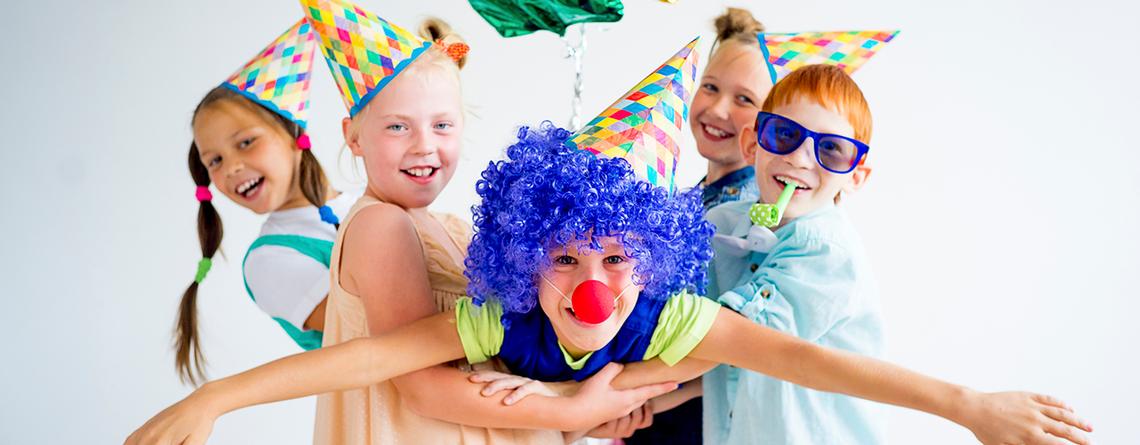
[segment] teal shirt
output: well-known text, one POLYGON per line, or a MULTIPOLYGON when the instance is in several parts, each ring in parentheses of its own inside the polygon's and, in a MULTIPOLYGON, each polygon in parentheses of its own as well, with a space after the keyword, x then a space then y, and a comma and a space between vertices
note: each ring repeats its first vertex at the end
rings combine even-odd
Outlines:
MULTIPOLYGON (((837 208, 831 205, 794 220, 774 232, 774 241, 768 252, 744 251, 725 242, 724 238, 746 239, 753 226, 747 214, 751 202, 734 202, 712 208, 707 217, 717 228, 708 295, 756 323, 823 345, 871 356, 881 356, 884 346, 883 325, 875 283, 861 241, 847 217, 837 208)), ((846 396, 819 392, 748 371, 721 365, 704 376, 704 442, 710 444, 874 444, 886 442, 882 406, 846 396)))

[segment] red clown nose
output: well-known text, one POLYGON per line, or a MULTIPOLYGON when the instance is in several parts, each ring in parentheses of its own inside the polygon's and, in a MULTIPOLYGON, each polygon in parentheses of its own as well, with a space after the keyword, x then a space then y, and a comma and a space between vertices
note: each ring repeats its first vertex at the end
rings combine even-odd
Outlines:
POLYGON ((609 287, 597 280, 588 280, 578 285, 573 292, 571 303, 573 311, 578 319, 589 324, 598 324, 608 319, 614 310, 616 297, 609 287))

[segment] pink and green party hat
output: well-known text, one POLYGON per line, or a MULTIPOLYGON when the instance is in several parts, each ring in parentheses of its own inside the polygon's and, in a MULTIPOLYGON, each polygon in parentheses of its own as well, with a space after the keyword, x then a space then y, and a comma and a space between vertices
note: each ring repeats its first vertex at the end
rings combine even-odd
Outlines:
POLYGON ((347 0, 300 0, 304 11, 319 37, 319 41, 327 62, 350 115, 354 116, 388 83, 432 44, 347 0))
POLYGON ((767 61, 769 71, 773 84, 801 66, 816 64, 836 65, 850 75, 884 46, 895 38, 900 31, 893 31, 842 31, 786 33, 759 33, 758 40, 767 61))
POLYGON ((222 85, 241 94, 253 101, 295 122, 303 128, 306 126, 309 103, 309 89, 316 43, 312 28, 306 20, 301 19, 259 53, 250 61, 226 80, 222 85))
POLYGON ((679 153, 678 141, 688 117, 688 108, 696 78, 698 53, 694 50, 699 38, 689 43, 566 141, 568 145, 602 156, 627 159, 637 174, 651 184, 675 191, 674 177, 679 153))

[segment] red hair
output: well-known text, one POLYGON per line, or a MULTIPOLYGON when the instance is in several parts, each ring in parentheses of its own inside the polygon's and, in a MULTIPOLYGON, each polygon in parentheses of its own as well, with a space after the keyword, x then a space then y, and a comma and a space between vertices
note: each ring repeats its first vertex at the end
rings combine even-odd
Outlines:
POLYGON ((798 99, 810 100, 845 117, 854 129, 854 139, 869 145, 872 131, 872 121, 869 106, 863 94, 857 85, 842 69, 835 66, 818 64, 801 67, 776 83, 771 90, 761 107, 763 111, 770 112, 776 107, 786 105, 798 99))

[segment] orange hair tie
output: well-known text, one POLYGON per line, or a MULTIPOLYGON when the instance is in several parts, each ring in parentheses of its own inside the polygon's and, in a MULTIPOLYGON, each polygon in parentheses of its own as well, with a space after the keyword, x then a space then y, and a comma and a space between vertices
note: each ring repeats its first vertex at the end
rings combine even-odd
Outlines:
POLYGON ((467 44, 460 42, 448 44, 444 44, 442 40, 437 40, 435 43, 441 46, 445 52, 451 59, 457 63, 469 52, 470 48, 467 44))

